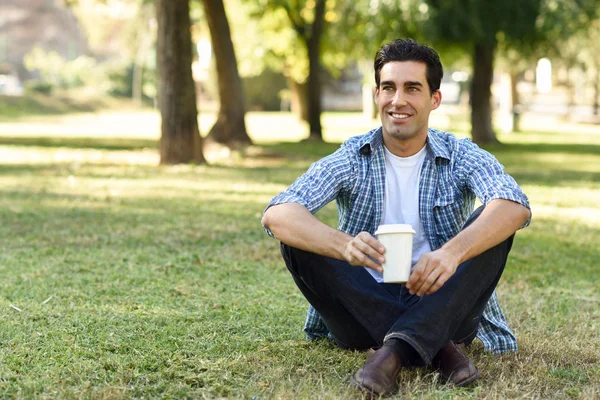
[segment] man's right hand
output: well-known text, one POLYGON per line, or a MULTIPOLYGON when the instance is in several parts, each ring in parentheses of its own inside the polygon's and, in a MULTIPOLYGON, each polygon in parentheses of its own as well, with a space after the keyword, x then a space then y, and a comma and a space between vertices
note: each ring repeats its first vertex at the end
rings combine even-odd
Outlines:
POLYGON ((344 252, 344 256, 351 265, 358 266, 363 266, 377 271, 381 273, 383 270, 382 264, 385 260, 384 256, 385 250, 384 246, 374 237, 370 233, 363 231, 350 240, 345 246, 344 252))

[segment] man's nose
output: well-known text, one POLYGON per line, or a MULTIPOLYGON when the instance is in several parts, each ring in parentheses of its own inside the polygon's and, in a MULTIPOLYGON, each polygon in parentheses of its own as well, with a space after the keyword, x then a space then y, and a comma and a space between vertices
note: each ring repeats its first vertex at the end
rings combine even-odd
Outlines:
POLYGON ((406 104, 405 98, 404 94, 402 90, 398 90, 394 95, 393 99, 392 100, 392 105, 397 106, 401 106, 406 104))

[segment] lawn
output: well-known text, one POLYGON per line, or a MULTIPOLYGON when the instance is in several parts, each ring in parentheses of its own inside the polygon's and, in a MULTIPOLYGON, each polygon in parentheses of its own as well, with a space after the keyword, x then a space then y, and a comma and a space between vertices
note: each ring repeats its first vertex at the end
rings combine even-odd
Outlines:
MULTIPOLYGON (((282 132, 273 132, 275 114, 252 114, 249 123, 250 129, 272 126, 269 133, 253 131, 259 143, 245 157, 215 158, 211 166, 156 167, 155 133, 121 140, 111 131, 107 136, 39 134, 36 130, 19 134, 6 130, 0 132, 0 378, 0 398, 48 399, 213 398, 361 398, 348 385, 350 375, 364 363, 365 353, 340 350, 327 341, 308 342, 301 331, 307 304, 296 288, 279 255, 277 242, 264 234, 260 225, 261 212, 270 198, 291 183, 313 160, 335 149, 337 144, 281 143, 282 132)), ((491 149, 530 196, 534 216, 531 226, 518 233, 498 294, 510 324, 519 338, 520 353, 498 357, 483 352, 479 342, 469 352, 483 376, 473 387, 458 389, 439 383, 434 372, 425 368, 402 371, 399 398, 599 398, 600 390, 600 134, 527 132, 503 136, 506 146, 491 149)), ((348 115, 329 116, 325 119, 329 137, 340 138, 348 133, 332 127, 344 124, 353 131, 360 125, 348 115)), ((319 213, 327 223, 336 224, 335 208, 332 204, 319 213)))

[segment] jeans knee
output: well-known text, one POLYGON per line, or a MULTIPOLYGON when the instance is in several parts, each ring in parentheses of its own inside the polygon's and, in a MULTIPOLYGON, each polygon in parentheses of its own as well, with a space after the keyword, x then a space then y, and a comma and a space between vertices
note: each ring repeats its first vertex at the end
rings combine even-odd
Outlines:
POLYGON ((280 252, 288 269, 292 267, 294 263, 292 261, 294 258, 294 254, 297 249, 281 242, 280 245, 280 252))

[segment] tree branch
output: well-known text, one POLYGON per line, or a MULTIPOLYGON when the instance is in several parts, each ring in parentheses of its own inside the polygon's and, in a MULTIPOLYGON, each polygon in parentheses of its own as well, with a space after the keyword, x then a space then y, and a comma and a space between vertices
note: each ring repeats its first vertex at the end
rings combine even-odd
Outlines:
MULTIPOLYGON (((297 21, 291 8, 287 2, 282 2, 281 5, 283 7, 287 14, 294 29, 301 37, 306 38, 306 28, 304 23, 300 23, 297 21)), ((296 6, 297 4, 296 10, 300 9, 299 8, 298 2, 296 0, 296 6)))

